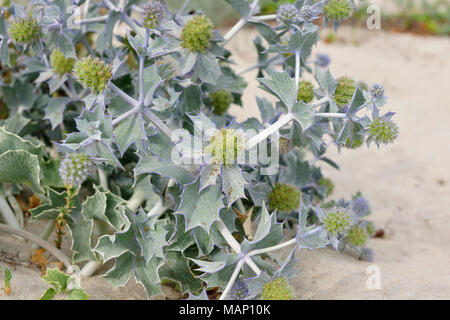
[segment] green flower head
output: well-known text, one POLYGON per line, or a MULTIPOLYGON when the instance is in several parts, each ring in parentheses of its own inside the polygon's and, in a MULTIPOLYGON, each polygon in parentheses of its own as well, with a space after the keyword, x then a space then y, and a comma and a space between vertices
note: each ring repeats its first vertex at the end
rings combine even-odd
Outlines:
POLYGON ((356 89, 356 84, 354 80, 350 78, 346 77, 342 77, 338 79, 338 81, 337 86, 333 97, 340 111, 343 107, 350 103, 353 97, 354 93, 356 89))
POLYGON ((300 206, 301 191, 294 186, 289 184, 277 183, 274 187, 272 191, 268 194, 269 202, 269 208, 272 212, 276 210, 279 212, 291 212, 298 209, 300 206))
POLYGON ((213 110, 214 114, 218 115, 222 115, 227 111, 231 104, 234 100, 232 95, 230 91, 228 90, 221 90, 210 93, 210 98, 212 102, 213 110))
POLYGON ((334 191, 335 186, 331 179, 327 178, 323 178, 319 180, 319 185, 324 186, 327 188, 327 194, 328 196, 332 194, 334 191))
POLYGON ((71 72, 74 66, 76 60, 73 58, 68 58, 66 59, 63 53, 57 49, 54 49, 50 56, 50 63, 52 68, 54 72, 61 75, 71 72))
POLYGON ((325 216, 322 220, 324 224, 326 229, 331 235, 335 235, 343 233, 351 227, 353 221, 351 213, 347 209, 340 207, 336 207, 330 209, 326 211, 325 216))
POLYGON ((360 246, 364 245, 367 241, 369 237, 368 233, 365 229, 358 226, 353 226, 348 232, 347 237, 346 235, 346 240, 355 246, 360 246))
POLYGON ((242 134, 233 129, 222 128, 222 129, 218 131, 211 137, 209 145, 205 147, 205 152, 213 157, 213 163, 218 164, 230 165, 235 163, 239 154, 244 148, 244 138, 242 134))
POLYGON ((84 88, 89 88, 96 93, 100 93, 103 92, 108 82, 112 76, 112 66, 107 64, 98 58, 94 58, 90 56, 77 61, 74 66, 74 73, 77 80, 81 83, 84 88))
POLYGON ((59 173, 65 185, 71 187, 79 187, 87 178, 89 174, 92 167, 92 163, 87 155, 83 153, 71 153, 66 155, 65 159, 61 163, 59 169, 59 173))
POLYGON ((296 297, 292 288, 285 277, 280 277, 264 284, 264 287, 260 297, 262 301, 263 300, 292 300, 296 297))
POLYGON ((325 15, 328 20, 332 20, 339 21, 344 20, 350 17, 352 13, 353 9, 351 4, 349 0, 329 0, 326 5, 325 4, 324 11, 325 15))
POLYGON ((16 19, 14 23, 9 27, 9 34, 14 41, 18 43, 24 43, 22 44, 30 43, 38 38, 41 32, 41 29, 37 21, 31 17, 24 18, 20 18, 16 19))
POLYGON ((310 103, 315 98, 314 94, 313 90, 314 90, 313 84, 309 81, 300 81, 299 84, 298 92, 297 97, 297 101, 302 101, 306 103, 310 103))
POLYGON ((388 144, 393 142, 397 138, 398 134, 398 126, 391 120, 387 118, 377 118, 369 125, 368 129, 369 139, 374 141, 378 144, 388 144))
POLYGON ((206 49, 210 47, 210 42, 212 35, 213 24, 209 18, 204 15, 197 15, 187 22, 182 31, 181 40, 182 38, 182 46, 192 52, 196 52, 203 53, 206 49))

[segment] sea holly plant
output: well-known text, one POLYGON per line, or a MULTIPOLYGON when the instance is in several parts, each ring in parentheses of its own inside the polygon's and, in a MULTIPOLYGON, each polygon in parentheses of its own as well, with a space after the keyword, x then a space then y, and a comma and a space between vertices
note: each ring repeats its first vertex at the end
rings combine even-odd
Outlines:
MULTIPOLYGON (((366 90, 351 75, 333 74, 329 67, 331 59, 325 53, 313 54, 314 45, 319 41, 319 28, 331 22, 335 28, 356 9, 352 0, 298 0, 280 4, 276 15, 259 15, 260 0, 224 0, 222 6, 231 6, 242 17, 228 32, 222 33, 202 11, 187 12, 188 0, 179 8, 171 8, 162 0, 99 1, 33 0, 26 4, 13 1, 3 7, 0 22, 1 97, 0 150, 0 231, 9 232, 33 241, 61 261, 74 278, 90 276, 105 262, 114 261, 113 267, 102 276, 116 287, 125 285, 132 275, 145 288, 149 298, 162 293, 162 286, 171 285, 188 299, 292 299, 299 298, 288 283, 296 274, 296 250, 325 248, 351 253, 361 260, 373 260, 373 252, 364 246, 374 231, 374 224, 366 218, 371 212, 368 200, 358 193, 349 200, 330 200, 335 184, 322 173, 321 166, 339 168, 338 164, 327 156, 327 149, 334 145, 343 152, 373 142, 379 147, 393 142, 399 133, 391 112, 382 110, 387 102, 383 85, 377 84, 366 90), (254 97, 261 116, 239 122, 229 112, 231 104, 241 105, 246 84, 241 74, 257 69, 256 81, 273 99, 254 97), (255 64, 239 72, 227 45, 245 26, 255 29, 254 45, 258 57, 255 64), (27 224, 47 222, 38 236, 25 231, 27 224), (289 247, 292 251, 284 261, 272 253, 289 247), (30 202, 29 218, 17 202, 30 202), (285 228, 295 229, 295 238, 285 239, 285 228), (66 242, 71 245, 69 258, 60 250, 66 242), (82 16, 72 17, 73 5, 78 6, 82 16), (53 234, 55 245, 48 240, 53 234)), ((67 292, 68 275, 49 269, 46 277, 53 286, 43 297, 51 298, 59 292, 67 292)))

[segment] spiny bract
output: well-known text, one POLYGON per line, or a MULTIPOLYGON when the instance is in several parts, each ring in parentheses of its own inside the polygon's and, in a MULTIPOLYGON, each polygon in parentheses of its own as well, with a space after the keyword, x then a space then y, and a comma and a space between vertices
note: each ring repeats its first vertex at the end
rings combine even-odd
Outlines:
POLYGON ((66 59, 63 53, 57 49, 55 49, 50 56, 50 63, 52 68, 54 72, 61 75, 71 72, 74 66, 76 60, 73 58, 68 58, 66 59))
POLYGON ((387 144, 391 143, 397 138, 398 134, 398 127, 391 119, 383 118, 377 118, 370 124, 368 128, 368 132, 370 139, 375 141, 378 144, 387 144))
POLYGON ((289 24, 297 22, 301 18, 299 10, 298 10, 294 4, 281 4, 277 12, 276 17, 278 24, 289 24))
POLYGON ((280 277, 275 279, 270 282, 265 283, 263 290, 261 294, 261 300, 292 300, 296 297, 292 288, 285 277, 280 277))
POLYGON ((212 35, 213 24, 209 18, 204 15, 197 15, 187 22, 182 31, 181 40, 182 38, 182 46, 192 52, 196 52, 203 53, 206 49, 210 47, 210 42, 212 35))
POLYGON ((326 211, 325 216, 323 219, 324 224, 326 229, 331 235, 335 235, 343 233, 352 225, 352 216, 350 212, 346 209, 342 207, 336 207, 330 209, 326 211))
POLYGON ((353 97, 354 93, 356 89, 356 84, 354 80, 348 77, 342 77, 338 79, 338 81, 337 86, 334 94, 333 97, 337 105, 340 110, 345 106, 350 103, 353 97))
POLYGON ((295 186, 287 184, 281 183, 276 183, 272 191, 268 194, 269 202, 269 207, 271 211, 277 210, 279 212, 291 212, 299 208, 300 206, 301 191, 296 188, 295 186))
POLYGON ((351 4, 349 0, 329 0, 326 5, 325 4, 324 11, 325 15, 328 20, 336 20, 338 21, 346 19, 350 17, 352 13, 353 9, 351 4))
POLYGON ((83 153, 71 153, 66 155, 59 168, 59 173, 65 185, 69 187, 79 187, 87 178, 89 174, 92 167, 92 163, 87 155, 83 153))
POLYGON ((146 3, 143 8, 144 12, 143 12, 141 21, 143 26, 147 28, 152 29, 156 27, 161 22, 164 17, 164 8, 160 1, 158 0, 154 0, 146 3))
POLYGON ((230 91, 228 90, 218 90, 220 91, 211 92, 210 97, 212 103, 213 109, 214 114, 218 115, 222 115, 227 111, 231 104, 234 100, 232 95, 230 91))
POLYGON ((213 157, 213 163, 218 164, 230 165, 235 163, 239 154, 244 148, 244 138, 242 134, 233 129, 221 128, 223 129, 219 130, 211 137, 209 145, 205 149, 206 153, 213 157))
POLYGON ((77 61, 74 66, 74 74, 78 81, 82 84, 84 88, 89 88, 96 93, 103 92, 108 82, 112 76, 112 66, 107 64, 103 61, 98 58, 94 58, 91 56, 89 56, 77 61))
POLYGON ((366 230, 358 226, 353 226, 348 232, 346 238, 352 245, 356 246, 360 246, 364 245, 367 241, 369 237, 369 236, 366 230))
POLYGON ((306 103, 310 103, 314 98, 314 89, 313 85, 310 81, 306 81, 304 80, 299 82, 299 86, 297 96, 297 101, 302 101, 306 103))
POLYGON ((30 43, 38 38, 40 34, 41 29, 38 23, 34 18, 30 17, 26 17, 24 18, 20 18, 16 19, 14 23, 9 27, 9 34, 13 40, 19 43, 30 43))

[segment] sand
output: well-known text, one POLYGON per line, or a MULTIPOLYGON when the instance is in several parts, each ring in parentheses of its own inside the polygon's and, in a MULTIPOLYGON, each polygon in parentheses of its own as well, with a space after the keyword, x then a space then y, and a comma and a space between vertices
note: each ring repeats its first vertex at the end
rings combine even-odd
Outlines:
MULTIPOLYGON (((376 257, 374 263, 361 262, 346 254, 338 254, 329 248, 312 252, 303 250, 297 253, 299 273, 292 281, 298 299, 450 299, 450 250, 448 246, 450 239, 449 227, 450 223, 450 131, 448 127, 450 120, 450 61, 447 56, 450 51, 450 39, 440 37, 425 37, 359 29, 344 28, 339 30, 339 41, 333 44, 320 43, 314 52, 328 53, 332 59, 331 69, 334 76, 350 75, 371 85, 376 82, 384 84, 390 102, 385 108, 397 112, 395 119, 400 127, 400 135, 395 144, 386 147, 346 151, 339 154, 333 146, 329 151, 329 156, 336 160, 342 168, 339 172, 323 163, 323 172, 336 183, 335 198, 347 197, 359 189, 370 200, 373 211, 372 219, 377 226, 385 230, 387 236, 382 239, 370 239, 369 246, 375 250, 376 257), (380 270, 381 289, 368 289, 366 283, 369 276, 367 269, 374 265, 380 270)), ((0 294, 0 299, 36 299, 48 288, 40 278, 40 268, 17 265, 13 271, 12 292, 10 297, 0 294)), ((141 286, 131 281, 126 287, 115 290, 103 279, 95 277, 82 280, 82 284, 93 299, 146 299, 145 293, 141 286)), ((242 70, 254 62, 254 51, 247 46, 256 34, 252 31, 245 30, 232 40, 230 47, 236 56, 236 70, 242 70)), ((252 116, 259 117, 254 95, 265 96, 254 81, 249 83, 244 99, 244 111, 234 106, 232 111, 240 120, 252 116)), ((10 253, 20 252, 20 259, 26 261, 31 251, 30 246, 12 237, 1 234, 0 248, 10 253)), ((256 76, 255 72, 246 73, 246 79, 251 81, 256 76)), ((40 225, 31 225, 31 231, 38 234, 40 225)), ((1 268, 8 265, 0 261, 1 268)), ((169 292, 168 297, 176 297, 169 292)), ((105 267, 96 274, 104 272, 105 267)))

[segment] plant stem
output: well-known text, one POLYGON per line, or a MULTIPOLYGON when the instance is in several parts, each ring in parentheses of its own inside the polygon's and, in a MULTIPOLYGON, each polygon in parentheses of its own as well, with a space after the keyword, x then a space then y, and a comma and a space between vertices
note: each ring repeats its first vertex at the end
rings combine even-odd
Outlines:
POLYGON ((298 92, 299 87, 300 69, 300 51, 298 50, 296 51, 295 52, 295 78, 296 92, 298 92))
POLYGON ((326 96, 317 101, 312 104, 315 107, 319 106, 325 103, 330 101, 330 97, 328 96, 326 96))
POLYGON ((123 99, 132 106, 135 107, 135 108, 140 106, 139 102, 135 99, 130 96, 117 87, 111 80, 108 85, 110 88, 111 89, 115 92, 123 99))
POLYGON ((343 118, 341 119, 347 118, 347 115, 342 113, 315 113, 316 118, 317 117, 334 118, 343 118))
POLYGON ((148 108, 147 107, 144 111, 144 113, 157 128, 159 129, 170 138, 172 138, 172 130, 163 122, 148 108))
POLYGON ((108 16, 98 16, 100 17, 95 17, 82 19, 80 20, 74 21, 74 24, 81 25, 85 25, 89 24, 106 22, 106 21, 108 18, 108 16))
POLYGON ((254 16, 248 19, 250 20, 248 21, 257 22, 272 20, 275 20, 277 15, 275 14, 271 14, 273 15, 266 15, 254 16))
POLYGON ((21 209, 19 204, 14 196, 11 195, 7 197, 7 199, 8 201, 15 214, 15 215, 20 227, 23 228, 24 224, 24 215, 22 210, 21 209))
POLYGON ((277 121, 267 128, 255 136, 250 139, 248 143, 248 148, 249 150, 256 146, 261 142, 271 135, 275 132, 276 132, 289 122, 294 118, 293 114, 289 113, 288 114, 282 115, 277 121))
POLYGON ((20 226, 17 220, 15 215, 7 201, 4 196, 0 196, 0 214, 4 219, 7 225, 8 225, 14 228, 20 229, 20 226))
MULTIPOLYGON (((41 239, 46 241, 50 236, 53 232, 55 227, 55 223, 54 220, 49 220, 51 221, 48 221, 44 229, 40 234, 39 236, 41 239)), ((39 245, 33 243, 32 248, 35 250, 39 248, 39 245)))
POLYGON ((225 299, 229 293, 235 281, 239 274, 244 263, 244 260, 240 260, 237 264, 234 271, 225 288, 219 300, 225 300, 225 299))
POLYGON ((73 273, 74 269, 71 263, 69 258, 56 248, 46 241, 31 233, 27 231, 13 228, 4 224, 0 224, 0 231, 17 235, 22 237, 37 244, 41 247, 45 249, 59 260, 64 263, 68 273, 73 273))
POLYGON ((98 173, 100 182, 100 184, 104 190, 104 191, 108 191, 109 190, 108 186, 107 177, 105 171, 103 169, 99 167, 98 169, 98 173))
POLYGON ((242 29, 246 24, 250 18, 253 15, 256 8, 259 2, 259 0, 254 0, 250 8, 249 16, 241 18, 236 24, 236 25, 232 27, 229 31, 224 37, 224 41, 222 45, 224 46, 242 29))

